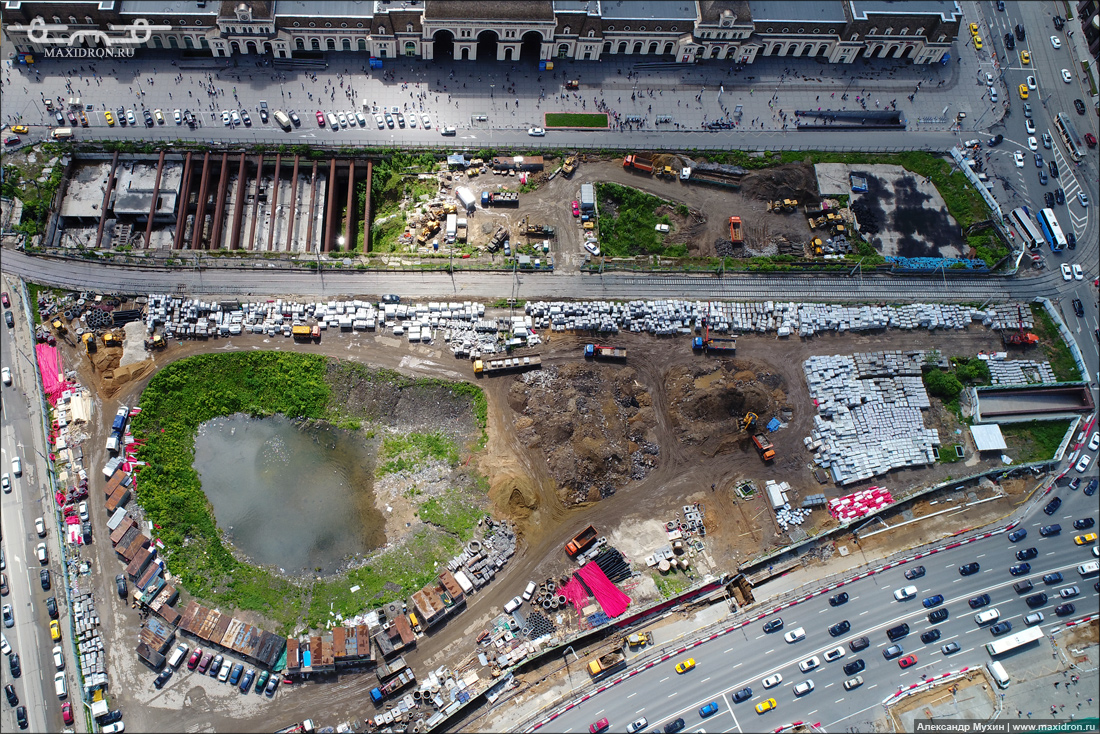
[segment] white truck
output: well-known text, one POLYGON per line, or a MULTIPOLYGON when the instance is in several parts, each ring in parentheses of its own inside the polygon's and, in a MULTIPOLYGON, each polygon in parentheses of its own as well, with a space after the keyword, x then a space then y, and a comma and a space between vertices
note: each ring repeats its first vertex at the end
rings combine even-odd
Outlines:
POLYGON ((466 186, 456 188, 456 196, 467 212, 472 212, 475 210, 477 201, 472 191, 466 186))
POLYGON ((444 240, 446 244, 452 244, 456 241, 457 231, 457 216, 455 213, 447 214, 444 240))

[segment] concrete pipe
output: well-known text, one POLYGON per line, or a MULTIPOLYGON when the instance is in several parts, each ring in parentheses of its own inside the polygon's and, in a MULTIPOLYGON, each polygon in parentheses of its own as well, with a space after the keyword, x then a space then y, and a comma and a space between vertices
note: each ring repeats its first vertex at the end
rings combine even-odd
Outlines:
POLYGON ((551 605, 550 608, 553 609, 558 609, 560 606, 559 600, 555 599, 551 601, 551 605))
POLYGON ((566 604, 567 600, 565 596, 563 595, 558 595, 557 597, 557 601, 560 606, 562 606, 566 604))
POLYGON ((531 628, 529 626, 525 626, 521 629, 521 633, 526 637, 530 637, 531 632, 531 628))
POLYGON ((676 522, 672 521, 668 521, 670 522, 666 522, 666 528, 669 532, 670 531, 674 530, 676 527, 676 522))
POLYGON ((547 600, 542 603, 542 607, 547 610, 551 609, 551 600, 547 600))
POLYGON ((556 585, 553 581, 549 581, 546 585, 547 591, 553 593, 556 589, 556 585))
POLYGON ((419 690, 415 690, 412 694, 413 698, 418 701, 422 699, 422 692, 419 690))
POLYGON ((475 539, 470 541, 465 548, 472 554, 477 554, 483 547, 480 541, 475 539))

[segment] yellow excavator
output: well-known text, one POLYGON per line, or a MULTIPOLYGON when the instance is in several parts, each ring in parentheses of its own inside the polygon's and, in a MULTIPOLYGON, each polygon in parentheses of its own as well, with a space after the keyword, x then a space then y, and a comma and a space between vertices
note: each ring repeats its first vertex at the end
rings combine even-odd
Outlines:
POLYGON ((758 415, 752 412, 748 412, 741 421, 742 431, 747 431, 751 430, 755 427, 758 420, 758 415))

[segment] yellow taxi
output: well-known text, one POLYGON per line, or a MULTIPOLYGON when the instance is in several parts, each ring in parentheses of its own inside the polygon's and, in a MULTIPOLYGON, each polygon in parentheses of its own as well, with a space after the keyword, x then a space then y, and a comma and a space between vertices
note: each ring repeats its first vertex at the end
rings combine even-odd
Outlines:
POLYGON ((975 22, 969 23, 969 29, 972 36, 977 36, 979 32, 979 25, 975 22))
POLYGON ((104 114, 106 122, 110 126, 115 126, 115 119, 113 113, 110 111, 106 111, 104 114))
POLYGON ((1023 100, 1028 99, 1028 89, 1026 83, 1021 83, 1018 87, 1019 96, 1023 100))
POLYGON ((764 713, 777 707, 777 702, 775 698, 771 698, 758 703, 755 708, 758 714, 764 713))
POLYGON ((981 36, 974 36, 974 43, 975 49, 979 50, 983 48, 983 42, 981 36))
POLYGON ((695 666, 695 662, 694 658, 690 658, 677 664, 675 669, 678 674, 684 673, 694 668, 695 666))
POLYGON ((1089 533, 1082 535, 1076 536, 1074 539, 1075 544, 1080 545, 1085 545, 1096 541, 1098 536, 1097 533, 1089 533))
POLYGON ((15 125, 11 127, 12 132, 16 134, 25 134, 29 133, 29 128, 25 125, 15 125))
POLYGON ((50 624, 50 630, 51 638, 54 642, 61 640, 61 635, 60 626, 57 620, 53 620, 50 624))
POLYGON ((1020 54, 1021 63, 1026 65, 1030 63, 1030 55, 1028 51, 1024 50, 1020 54))

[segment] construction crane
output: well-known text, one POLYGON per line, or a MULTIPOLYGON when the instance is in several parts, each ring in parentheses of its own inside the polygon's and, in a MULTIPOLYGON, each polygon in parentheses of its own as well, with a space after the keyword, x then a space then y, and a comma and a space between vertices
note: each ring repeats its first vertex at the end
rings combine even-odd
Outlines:
POLYGON ((1006 344, 1015 345, 1033 345, 1038 344, 1039 338, 1034 334, 1027 331, 1024 326, 1024 319, 1022 311, 1022 306, 1018 305, 1018 324, 1017 331, 1013 333, 1004 332, 1004 340, 1006 344))
POLYGON ((705 353, 713 352, 719 354, 734 354, 736 350, 736 339, 731 337, 723 338, 713 338, 709 336, 709 320, 703 316, 702 323, 704 331, 703 337, 694 337, 692 345, 693 350, 702 351, 705 353))

